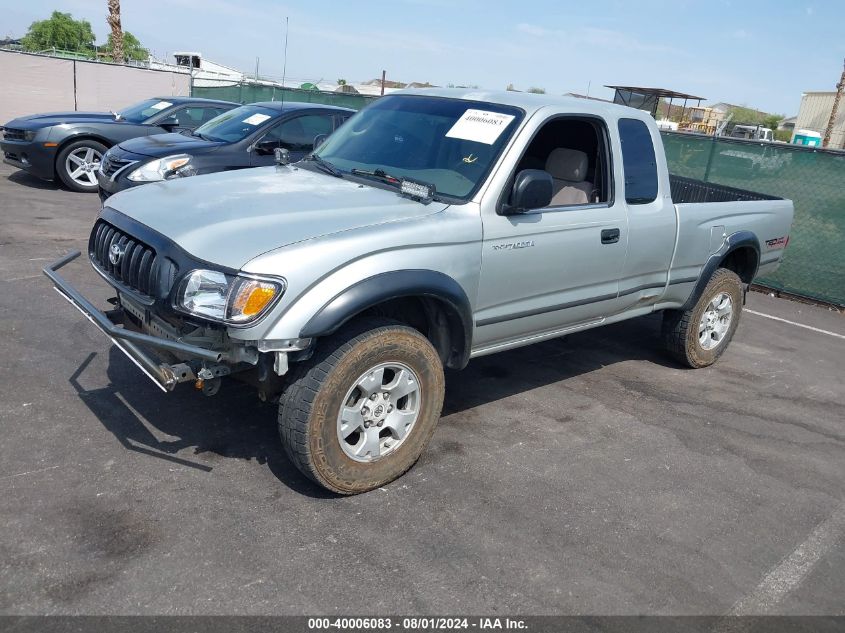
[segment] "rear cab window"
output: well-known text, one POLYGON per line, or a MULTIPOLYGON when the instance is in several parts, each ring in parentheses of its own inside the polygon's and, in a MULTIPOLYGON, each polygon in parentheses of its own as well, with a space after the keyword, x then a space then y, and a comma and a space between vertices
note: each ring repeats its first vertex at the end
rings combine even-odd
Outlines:
POLYGON ((653 141, 648 127, 642 120, 624 118, 619 120, 618 127, 621 141, 626 200, 628 204, 647 204, 657 199, 658 187, 657 167, 653 141))

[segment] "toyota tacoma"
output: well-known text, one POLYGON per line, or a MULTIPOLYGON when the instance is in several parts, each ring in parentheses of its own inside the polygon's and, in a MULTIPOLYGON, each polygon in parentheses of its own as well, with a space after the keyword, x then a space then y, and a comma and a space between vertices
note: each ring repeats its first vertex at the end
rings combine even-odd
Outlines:
POLYGON ((100 310, 63 278, 58 271, 80 254, 71 253, 44 269, 56 288, 165 392, 186 381, 213 395, 224 381, 237 377, 256 384, 260 398, 277 402, 280 436, 289 457, 304 474, 331 491, 345 495, 371 490, 399 477, 417 461, 436 428, 444 397, 444 368, 463 368, 473 358, 660 311, 666 348, 681 364, 695 368, 709 366, 724 352, 737 328, 748 283, 778 267, 788 241, 794 210, 789 200, 669 175, 657 125, 646 112, 597 101, 517 93, 434 89, 390 94, 360 111, 301 162, 154 183, 109 197, 89 236, 88 256, 94 269, 116 293, 109 311, 100 310))

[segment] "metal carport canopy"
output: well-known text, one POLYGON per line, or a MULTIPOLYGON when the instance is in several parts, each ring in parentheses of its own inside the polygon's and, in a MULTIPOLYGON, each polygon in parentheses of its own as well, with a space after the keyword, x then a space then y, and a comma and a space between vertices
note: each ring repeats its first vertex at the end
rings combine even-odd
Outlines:
POLYGON ((629 101, 620 96, 620 92, 625 92, 638 95, 649 98, 654 101, 651 110, 651 115, 656 116, 659 99, 664 98, 669 98, 671 107, 671 101, 676 98, 680 99, 684 99, 684 104, 683 109, 686 110, 686 104, 688 100, 695 100, 699 103, 707 98, 662 88, 654 88, 634 86, 622 86, 606 85, 605 87, 615 89, 614 102, 626 105, 630 105, 629 101))

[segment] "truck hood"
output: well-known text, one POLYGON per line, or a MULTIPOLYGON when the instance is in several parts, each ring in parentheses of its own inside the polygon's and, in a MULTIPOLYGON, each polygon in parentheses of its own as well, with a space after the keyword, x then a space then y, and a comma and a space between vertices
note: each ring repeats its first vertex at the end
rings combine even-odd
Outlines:
MULTIPOLYGON (((20 129, 29 129, 57 125, 65 123, 118 123, 115 119, 113 114, 109 113, 93 112, 60 112, 37 114, 19 117, 5 124, 5 127, 20 129)), ((119 123, 124 123, 124 121, 119 121, 119 123)))
POLYGON ((406 220, 439 212, 449 206, 438 202, 424 204, 402 197, 395 192, 357 183, 301 168, 273 166, 205 175, 145 185, 123 191, 108 199, 107 206, 147 226, 172 240, 194 257, 233 269, 239 269, 257 256, 290 244, 330 234, 383 223, 406 220))
POLYGON ((119 147, 123 150, 135 154, 157 158, 175 154, 186 153, 194 155, 211 151, 227 143, 222 142, 205 140, 199 137, 178 133, 168 133, 134 138, 120 143, 119 147))

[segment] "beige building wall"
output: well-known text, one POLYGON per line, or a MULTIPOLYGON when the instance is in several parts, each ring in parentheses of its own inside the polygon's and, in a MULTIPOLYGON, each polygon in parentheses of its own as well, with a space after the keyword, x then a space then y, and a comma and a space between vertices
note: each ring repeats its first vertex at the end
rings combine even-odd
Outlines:
POLYGON ((189 96, 190 80, 188 74, 93 62, 77 61, 0 50, 0 126, 17 116, 55 111, 103 111, 116 110, 147 98, 159 96, 189 96))
MULTIPOLYGON (((824 137, 832 109, 835 96, 835 92, 809 92, 802 95, 801 103, 795 126, 795 131, 804 129, 816 131, 824 137)), ((829 147, 839 149, 845 148, 845 97, 840 103, 829 147)))
POLYGON ((74 109, 73 64, 71 60, 52 59, 31 55, 0 51, 0 125, 20 115, 74 109))

